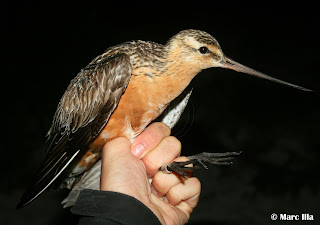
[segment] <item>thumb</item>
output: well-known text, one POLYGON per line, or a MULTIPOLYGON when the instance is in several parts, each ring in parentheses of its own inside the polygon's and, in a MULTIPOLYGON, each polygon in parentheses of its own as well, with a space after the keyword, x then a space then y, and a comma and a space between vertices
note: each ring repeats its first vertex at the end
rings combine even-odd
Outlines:
POLYGON ((131 173, 127 172, 135 157, 131 154, 130 149, 131 145, 130 141, 125 138, 121 137, 112 140, 106 143, 103 149, 102 154, 102 158, 100 186, 100 190, 105 190, 114 191, 110 190, 114 185, 111 183, 118 183, 122 181, 119 179, 124 179, 126 175, 131 173))
POLYGON ((105 163, 104 167, 105 166, 109 167, 112 166, 112 162, 119 160, 124 157, 130 157, 129 152, 130 154, 130 149, 131 145, 130 141, 126 138, 122 137, 118 137, 120 138, 117 138, 107 142, 103 148, 102 155, 102 159, 105 163))
POLYGON ((146 197, 150 191, 150 185, 147 176, 146 170, 142 160, 134 156, 131 152, 131 142, 125 138, 121 137, 112 140, 105 145, 103 149, 102 158, 101 172, 100 183, 100 190, 105 191, 110 191, 123 193, 134 197, 142 202, 147 202, 146 197))

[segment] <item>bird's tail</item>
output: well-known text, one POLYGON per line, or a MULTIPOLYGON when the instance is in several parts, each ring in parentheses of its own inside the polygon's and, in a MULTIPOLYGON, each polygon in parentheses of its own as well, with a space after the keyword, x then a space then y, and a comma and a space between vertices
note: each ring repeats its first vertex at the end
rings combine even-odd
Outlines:
POLYGON ((22 196, 20 201, 16 207, 17 210, 27 205, 35 199, 49 187, 54 182, 73 160, 78 154, 81 151, 79 150, 72 155, 68 156, 66 151, 55 152, 56 154, 49 154, 47 158, 40 168, 32 184, 22 196))

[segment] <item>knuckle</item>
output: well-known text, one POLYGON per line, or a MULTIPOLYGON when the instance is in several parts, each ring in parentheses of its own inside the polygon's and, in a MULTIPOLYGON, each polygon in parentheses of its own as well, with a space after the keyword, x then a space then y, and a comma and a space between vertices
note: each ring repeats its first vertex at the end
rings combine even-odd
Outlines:
POLYGON ((157 132, 160 132, 163 136, 167 136, 170 135, 171 131, 171 129, 164 123, 160 122, 157 122, 152 124, 157 130, 157 132))
POLYGON ((146 169, 148 173, 152 173, 158 170, 160 169, 158 168, 162 165, 157 165, 159 164, 148 155, 147 155, 141 159, 143 160, 143 161, 145 165, 146 169))
POLYGON ((201 191, 201 183, 199 179, 194 177, 190 178, 189 177, 189 182, 188 182, 189 184, 192 188, 193 189, 198 193, 201 191))
POLYGON ((164 195, 168 191, 168 187, 166 182, 166 177, 161 174, 157 173, 157 175, 156 173, 153 179, 152 184, 157 191, 161 194, 164 195))
POLYGON ((183 197, 184 197, 182 192, 175 188, 171 188, 166 195, 167 198, 171 200, 171 204, 176 205, 180 203, 183 199, 183 197))
POLYGON ((157 146, 163 139, 169 135, 170 135, 170 131, 171 132, 169 127, 163 123, 158 122, 152 124, 142 133, 140 137, 138 137, 139 141, 143 143, 143 144, 147 149, 151 149, 153 147, 157 146))
POLYGON ((150 131, 146 134, 144 144, 148 150, 151 146, 156 146, 161 141, 161 137, 156 133, 158 132, 150 131))
POLYGON ((170 136, 166 138, 165 139, 166 143, 168 147, 171 151, 179 152, 180 153, 182 147, 181 143, 176 137, 170 136))
POLYGON ((192 180, 192 186, 199 187, 200 188, 201 187, 201 183, 199 179, 194 177, 190 180, 192 180))

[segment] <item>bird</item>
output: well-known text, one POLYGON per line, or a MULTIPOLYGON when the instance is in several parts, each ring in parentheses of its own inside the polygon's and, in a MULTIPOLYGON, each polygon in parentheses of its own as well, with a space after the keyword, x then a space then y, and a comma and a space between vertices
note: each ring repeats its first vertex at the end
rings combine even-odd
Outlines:
MULTIPOLYGON (((188 101, 192 91, 186 91, 194 77, 203 70, 214 67, 219 67, 233 70, 262 78, 305 91, 313 91, 306 88, 277 79, 243 65, 227 57, 223 52, 217 40, 207 32, 193 29, 188 29, 181 31, 169 39, 166 44, 159 44, 154 42, 137 40, 127 42, 110 47, 102 54, 95 58, 72 79, 61 99, 54 115, 51 127, 48 132, 48 140, 50 144, 45 158, 31 185, 23 195, 16 208, 21 208, 33 201, 42 193, 51 186, 74 187, 84 173, 90 174, 90 170, 97 166, 101 156, 102 149, 106 142, 118 137, 125 137, 132 140, 144 130, 150 123, 166 113, 167 123, 171 128, 176 123, 188 101), (180 106, 168 111, 170 104, 181 96, 180 106)), ((185 162, 181 167, 196 160, 200 162, 207 161, 211 163, 222 164, 220 156, 236 155, 236 153, 215 155, 205 154, 191 158, 189 162, 185 162)), ((171 169, 179 165, 171 165, 171 169)))

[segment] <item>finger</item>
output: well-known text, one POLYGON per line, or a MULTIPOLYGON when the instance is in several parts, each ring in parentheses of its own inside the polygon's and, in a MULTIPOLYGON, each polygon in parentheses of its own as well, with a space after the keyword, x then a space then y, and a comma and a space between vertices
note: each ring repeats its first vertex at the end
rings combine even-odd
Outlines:
POLYGON ((117 179, 122 176, 112 176, 115 174, 130 173, 130 169, 132 169, 128 167, 128 162, 137 159, 129 153, 131 144, 129 140, 125 138, 120 137, 107 142, 103 149, 102 154, 101 177, 100 183, 101 191, 108 187, 109 189, 112 185, 111 184, 115 183, 114 180, 116 177, 117 179))
POLYGON ((171 205, 176 206, 180 205, 181 209, 189 213, 191 213, 193 208, 197 205, 199 198, 201 189, 201 185, 200 181, 196 178, 195 177, 191 177, 186 180, 182 183, 180 183, 171 188, 166 195, 166 197, 168 201, 171 205))
POLYGON ((149 202, 149 188, 150 184, 146 176, 146 172, 145 167, 142 161, 130 153, 131 142, 127 139, 123 137, 119 137, 110 141, 104 146, 102 154, 101 168, 100 185, 100 190, 118 192, 135 197, 137 199, 142 202, 149 202))
POLYGON ((137 157, 142 158, 146 153, 154 148, 160 143, 162 139, 170 135, 171 131, 169 127, 163 123, 157 122, 156 122, 147 127, 145 131, 144 131, 139 135, 138 135, 136 139, 133 143, 131 147, 131 153, 137 157))
POLYGON ((158 172, 160 167, 167 164, 171 162, 179 156, 181 152, 181 142, 176 138, 172 136, 168 136, 163 139, 157 147, 156 147, 142 158, 142 159, 144 163, 149 177, 153 177, 155 173, 157 173, 158 172))
POLYGON ((182 201, 180 204, 176 205, 176 208, 178 208, 186 215, 189 220, 190 216, 190 215, 195 207, 196 207, 199 201, 200 194, 198 195, 197 195, 185 201, 182 201))
POLYGON ((131 144, 129 140, 127 138, 121 137, 119 137, 107 142, 104 146, 102 152, 102 160, 110 162, 107 164, 102 166, 110 166, 110 163, 112 163, 116 161, 116 158, 122 157, 122 155, 124 156, 128 154, 128 149, 130 149, 131 144))
MULTIPOLYGON (((152 181, 152 185, 153 189, 157 192, 157 196, 160 197, 161 197, 167 194, 170 189, 180 183, 183 182, 183 178, 182 177, 178 175, 173 173, 169 174, 159 171, 154 176, 152 181)), ((186 157, 179 157, 174 160, 175 161, 181 162, 185 161, 187 161, 190 160, 186 157)))

